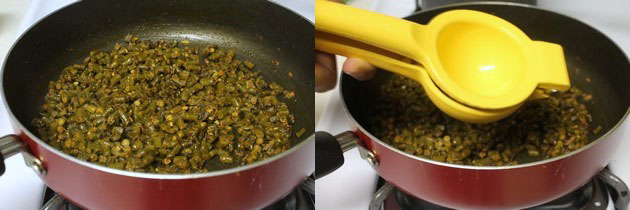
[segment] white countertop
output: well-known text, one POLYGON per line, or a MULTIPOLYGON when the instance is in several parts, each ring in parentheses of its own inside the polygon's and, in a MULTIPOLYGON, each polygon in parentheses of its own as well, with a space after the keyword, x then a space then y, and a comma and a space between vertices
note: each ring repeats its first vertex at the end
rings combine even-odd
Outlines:
POLYGON ((0 58, 2 58, 0 65, 4 60, 5 56, 12 44, 17 35, 18 30, 20 26, 22 19, 28 9, 30 4, 30 0, 3 0, 0 3, 0 58))
MULTIPOLYGON (((2 203, 3 209, 18 210, 39 209, 41 198, 36 198, 43 196, 43 183, 30 168, 25 167, 23 159, 21 155, 16 155, 4 161, 6 165, 6 173, 0 177, 0 203, 2 203)), ((4 59, 14 41, 17 37, 23 18, 27 12, 31 2, 30 0, 1 0, 0 5, 0 66, 4 63, 4 59)), ((10 134, 12 131, 4 105, 0 105, 0 135, 10 134)))

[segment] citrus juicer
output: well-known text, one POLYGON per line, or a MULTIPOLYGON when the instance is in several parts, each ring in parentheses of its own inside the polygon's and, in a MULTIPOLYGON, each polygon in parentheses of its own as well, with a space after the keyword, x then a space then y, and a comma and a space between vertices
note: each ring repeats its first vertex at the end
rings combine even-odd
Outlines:
POLYGON ((519 29, 505 20, 489 14, 470 10, 453 10, 440 14, 424 25, 339 4, 325 1, 316 1, 316 50, 352 57, 358 57, 377 67, 408 77, 421 83, 430 99, 437 107, 450 116, 463 121, 475 123, 484 123, 499 120, 514 112, 529 98, 540 98, 545 96, 542 90, 550 90, 567 91, 570 85, 562 48, 560 45, 539 41, 533 41, 519 29))

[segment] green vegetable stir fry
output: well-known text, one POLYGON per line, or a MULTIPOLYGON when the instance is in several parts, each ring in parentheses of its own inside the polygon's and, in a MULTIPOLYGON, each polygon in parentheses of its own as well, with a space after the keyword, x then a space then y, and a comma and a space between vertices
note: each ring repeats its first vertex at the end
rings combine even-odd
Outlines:
POLYGON ((235 52, 211 46, 201 49, 190 47, 188 40, 182 42, 161 40, 153 42, 128 35, 123 44, 118 44, 109 52, 92 51, 82 63, 66 67, 57 81, 50 82, 40 118, 33 121, 43 139, 55 148, 83 160, 113 168, 150 173, 195 173, 208 171, 207 162, 212 161, 231 167, 255 162, 282 152, 289 148, 294 118, 286 104, 280 100, 292 98, 295 94, 291 91, 287 91, 277 84, 266 82, 250 61, 235 60, 235 52))
POLYGON ((592 100, 592 95, 584 93, 575 87, 564 93, 551 93, 549 98, 526 102, 517 112, 507 118, 497 122, 485 124, 469 124, 454 119, 444 114, 434 106, 418 83, 401 76, 396 75, 381 88, 382 99, 379 103, 377 113, 370 119, 371 131, 377 137, 389 144, 407 153, 438 161, 457 164, 480 166, 492 166, 515 165, 521 163, 550 158, 565 154, 588 144, 589 128, 592 120, 584 102, 592 100))

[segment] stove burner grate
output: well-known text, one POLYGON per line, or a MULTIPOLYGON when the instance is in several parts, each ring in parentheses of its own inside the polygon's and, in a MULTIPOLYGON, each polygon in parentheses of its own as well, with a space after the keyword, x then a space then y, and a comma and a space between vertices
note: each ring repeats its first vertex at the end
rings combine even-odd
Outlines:
MULTIPOLYGON (((263 210, 315 210, 314 203, 315 199, 314 194, 314 182, 312 178, 309 178, 292 192, 280 200, 262 209, 263 210)), ((79 207, 78 207, 58 194, 48 187, 46 187, 43 203, 41 210, 83 210, 79 207)))
MULTIPOLYGON (((578 189, 555 200, 539 206, 528 208, 528 210, 569 210, 573 209, 580 210, 605 210, 608 206, 609 194, 614 203, 615 209, 620 210, 626 210, 630 201, 630 195, 628 195, 628 186, 622 181, 608 170, 605 169, 595 178, 588 183, 578 189)), ((443 207, 420 199, 407 194, 397 189, 380 177, 377 186, 377 190, 370 205, 370 210, 401 210, 414 209, 449 210, 449 208, 443 207)))

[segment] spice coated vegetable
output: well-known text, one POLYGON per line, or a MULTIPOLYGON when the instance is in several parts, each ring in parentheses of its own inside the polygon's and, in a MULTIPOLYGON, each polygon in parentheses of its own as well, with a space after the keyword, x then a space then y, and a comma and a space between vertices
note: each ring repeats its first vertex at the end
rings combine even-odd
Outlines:
POLYGON ((526 102, 519 110, 507 118, 500 121, 486 124, 470 124, 456 120, 444 114, 434 106, 418 83, 398 75, 396 75, 382 87, 380 92, 383 97, 380 101, 375 115, 369 119, 373 134, 387 143, 401 150, 410 154, 442 162, 479 166, 497 166, 512 165, 555 157, 577 149, 588 144, 589 129, 592 119, 584 103, 592 99, 592 95, 584 93, 575 87, 564 93, 548 92, 549 98, 526 102))
POLYGON ((66 67, 57 81, 50 82, 40 118, 33 121, 43 139, 55 148, 83 160, 114 168, 140 172, 161 173, 191 173, 208 171, 204 164, 215 157, 223 164, 230 167, 251 163, 285 151, 291 146, 289 140, 294 119, 287 106, 280 97, 288 99, 296 95, 291 91, 285 91, 279 84, 266 82, 252 62, 235 60, 235 51, 219 49, 215 46, 209 46, 203 49, 189 47, 189 40, 181 41, 182 47, 178 47, 178 42, 162 40, 154 42, 127 35, 124 44, 118 44, 109 52, 92 51, 82 63, 66 67))

